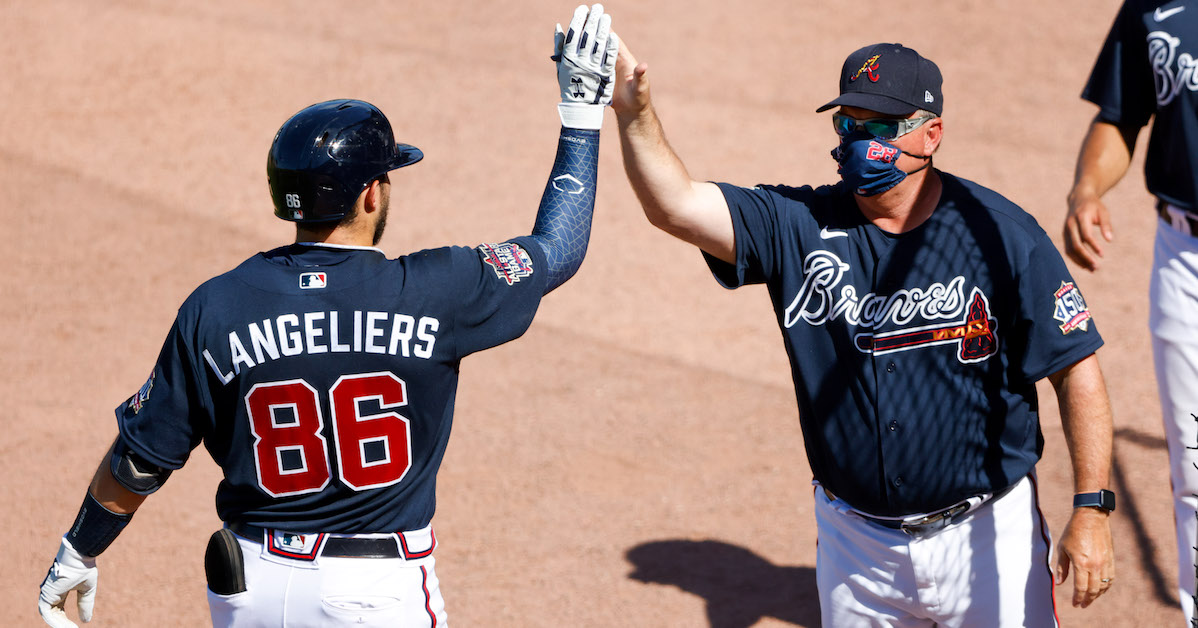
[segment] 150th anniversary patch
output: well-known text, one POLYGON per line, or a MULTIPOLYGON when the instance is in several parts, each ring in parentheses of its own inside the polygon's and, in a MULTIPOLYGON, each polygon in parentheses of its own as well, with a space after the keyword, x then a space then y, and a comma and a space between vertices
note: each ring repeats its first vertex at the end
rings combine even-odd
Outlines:
POLYGON ((1091 314, 1080 292, 1072 282, 1062 282, 1060 288, 1054 293, 1055 301, 1053 318, 1061 322, 1060 329, 1063 334, 1067 334, 1077 329, 1087 331, 1091 314))
POLYGON ((477 249, 483 254, 483 258, 486 263, 493 267, 498 277, 506 281, 509 286, 515 284, 522 278, 529 276, 534 272, 531 258, 525 250, 516 243, 510 243, 494 244, 480 244, 477 249))

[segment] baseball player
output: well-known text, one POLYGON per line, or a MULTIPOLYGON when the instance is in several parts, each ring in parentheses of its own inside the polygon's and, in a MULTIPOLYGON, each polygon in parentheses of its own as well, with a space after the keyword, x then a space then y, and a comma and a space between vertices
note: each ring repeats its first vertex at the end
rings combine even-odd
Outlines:
POLYGON ((1074 572, 1074 605, 1086 606, 1107 590, 1114 575, 1108 513, 1115 506, 1108 485, 1112 431, 1109 405, 1095 352, 1102 343, 1084 300, 1051 241, 1032 217, 994 191, 931 167, 944 132, 941 74, 935 64, 900 44, 875 44, 850 53, 840 73, 840 95, 818 111, 839 107, 831 118, 840 141, 833 152, 842 180, 834 185, 741 187, 694 180, 669 146, 650 99, 647 68, 621 48, 614 101, 628 176, 651 224, 700 248, 716 279, 726 287, 766 283, 790 361, 807 455, 814 476, 818 533, 817 580, 824 626, 1056 626, 1048 528, 1038 508, 1035 464, 1043 451, 1035 383, 1046 376, 1056 389, 1079 496, 1055 560, 1056 584, 1074 572))
POLYGON ((557 27, 555 46, 562 126, 557 152, 531 234, 497 243, 427 250, 388 260, 378 248, 392 191, 388 172, 421 160, 421 150, 395 141, 390 123, 374 105, 358 100, 335 100, 306 107, 282 125, 271 146, 266 170, 277 217, 297 223, 296 243, 253 256, 236 268, 203 284, 183 303, 147 382, 116 411, 120 434, 101 463, 40 590, 39 611, 50 626, 73 626, 64 609, 69 592, 77 590, 79 618, 90 621, 96 588, 96 559, 124 528, 139 505, 202 443, 225 473, 215 503, 225 526, 212 536, 205 558, 211 619, 215 626, 445 626, 447 614, 434 569, 435 481, 451 428, 459 365, 466 355, 518 338, 529 326, 542 296, 568 280, 582 264, 589 238, 596 184, 599 131, 610 97, 618 40, 601 5, 577 7, 567 32, 557 27))
POLYGON ((1198 1, 1125 1, 1114 22, 1081 96, 1100 107, 1081 146, 1063 231, 1068 257, 1087 270, 1096 271, 1103 256, 1103 240, 1111 242, 1114 232, 1109 212, 1100 198, 1127 173, 1137 136, 1154 116, 1145 164, 1147 189, 1156 197, 1157 224, 1150 291, 1150 323, 1158 388, 1169 452, 1177 538, 1179 595, 1187 626, 1198 626, 1195 610, 1198 533, 1198 414, 1198 342, 1194 314, 1198 309, 1198 101, 1194 76, 1198 54, 1198 1))

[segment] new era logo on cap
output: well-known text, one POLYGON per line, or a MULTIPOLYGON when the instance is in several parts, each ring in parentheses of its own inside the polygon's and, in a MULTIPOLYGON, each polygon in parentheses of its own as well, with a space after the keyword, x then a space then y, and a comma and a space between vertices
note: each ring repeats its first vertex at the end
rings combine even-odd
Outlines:
POLYGON ((896 43, 883 43, 864 47, 850 54, 845 61, 840 76, 840 96, 816 110, 821 112, 836 106, 851 106, 891 115, 906 116, 923 109, 939 115, 943 112, 941 89, 942 77, 938 67, 915 51, 896 43), (858 80, 864 76, 869 80, 858 80))

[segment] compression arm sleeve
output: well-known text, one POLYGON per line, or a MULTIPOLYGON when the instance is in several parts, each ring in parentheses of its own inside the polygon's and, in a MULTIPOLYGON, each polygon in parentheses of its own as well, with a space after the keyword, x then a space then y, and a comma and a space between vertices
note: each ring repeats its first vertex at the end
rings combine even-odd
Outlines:
POLYGON ((546 254, 548 278, 545 290, 546 294, 572 277, 583 263, 589 240, 596 194, 599 131, 562 127, 556 158, 543 195, 531 236, 542 246, 546 254))

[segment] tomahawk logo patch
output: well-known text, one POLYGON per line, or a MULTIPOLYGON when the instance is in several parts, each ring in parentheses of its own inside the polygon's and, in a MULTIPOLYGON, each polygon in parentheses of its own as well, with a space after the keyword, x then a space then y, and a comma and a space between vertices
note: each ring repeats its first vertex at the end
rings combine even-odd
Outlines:
POLYGON ((137 414, 149 398, 154 383, 155 373, 152 372, 145 384, 139 390, 136 394, 131 397, 128 403, 128 407, 133 410, 134 414, 137 414))
POLYGON ((1053 318, 1061 322, 1060 327, 1062 334, 1067 334, 1077 329, 1088 331, 1088 322, 1091 318, 1091 314, 1080 292, 1072 282, 1062 282, 1061 287, 1054 293, 1055 301, 1053 318))
POLYGON ((953 323, 916 327, 881 333, 864 333, 855 335, 855 343, 859 351, 876 355, 940 345, 956 345, 958 360, 964 364, 976 363, 986 360, 997 352, 998 342, 996 335, 997 322, 991 315, 989 303, 982 291, 975 287, 972 292, 964 319, 953 323))
POLYGON ((504 280, 510 286, 518 282, 522 278, 532 275, 533 267, 531 258, 525 250, 516 243, 509 243, 495 244, 481 244, 476 248, 482 253, 484 261, 492 267, 499 278, 504 280))

